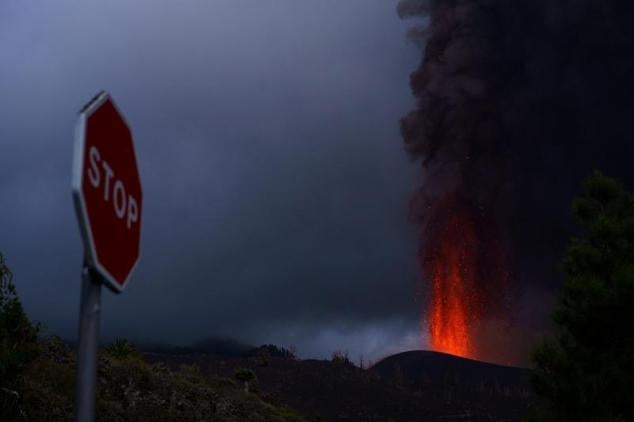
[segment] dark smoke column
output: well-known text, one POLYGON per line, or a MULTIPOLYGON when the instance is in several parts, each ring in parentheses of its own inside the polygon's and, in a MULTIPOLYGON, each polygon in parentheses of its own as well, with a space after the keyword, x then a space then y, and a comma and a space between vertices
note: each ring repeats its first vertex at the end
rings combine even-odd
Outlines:
POLYGON ((485 0, 401 0, 398 10, 401 17, 420 17, 425 24, 409 34, 425 48, 422 60, 409 81, 418 106, 401 120, 401 130, 407 153, 422 163, 424 182, 412 200, 412 213, 422 226, 419 249, 423 278, 429 299, 424 313, 433 348, 488 360, 517 362, 517 353, 526 356, 531 344, 518 351, 516 344, 543 329, 550 310, 542 306, 561 284, 556 266, 574 229, 570 206, 582 180, 596 168, 633 185, 634 131, 631 124, 634 108, 634 2, 622 0, 532 1, 485 0), (542 292, 528 304, 526 291, 542 292), (520 319, 516 318, 518 308, 525 309, 520 319), (513 357, 499 352, 513 350, 513 357))
POLYGON ((432 349, 473 358, 483 358, 477 337, 486 319, 507 314, 510 246, 502 234, 507 213, 508 179, 503 163, 504 150, 495 108, 490 106, 498 101, 497 72, 501 69, 496 57, 487 51, 496 47, 496 32, 487 30, 490 18, 485 7, 474 1, 446 1, 442 2, 402 1, 399 6, 401 16, 426 16, 430 23, 424 31, 413 30, 411 35, 425 42, 424 56, 419 68, 412 73, 410 82, 418 107, 401 120, 401 130, 407 152, 414 158, 422 160, 425 182, 412 200, 412 211, 422 226, 419 255, 429 299, 424 312, 432 349))

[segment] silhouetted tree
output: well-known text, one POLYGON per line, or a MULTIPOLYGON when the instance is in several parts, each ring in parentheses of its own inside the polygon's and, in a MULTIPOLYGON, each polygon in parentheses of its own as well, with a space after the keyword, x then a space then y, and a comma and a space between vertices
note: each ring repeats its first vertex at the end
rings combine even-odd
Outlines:
POLYGON ((353 366, 353 364, 349 357, 348 352, 346 351, 337 350, 331 354, 331 362, 336 364, 340 364, 348 366, 353 366))
POLYGON ((283 347, 270 344, 264 344, 255 349, 251 350, 251 355, 258 357, 262 354, 267 354, 269 358, 273 358, 296 359, 295 352, 290 350, 283 347))
POLYGON ((616 181, 596 172, 586 181, 584 195, 574 202, 575 215, 583 229, 582 237, 573 239, 563 262, 566 279, 554 317, 558 333, 537 348, 533 357, 536 368, 532 379, 535 392, 544 399, 545 407, 541 420, 594 421, 634 420, 634 198, 616 181))

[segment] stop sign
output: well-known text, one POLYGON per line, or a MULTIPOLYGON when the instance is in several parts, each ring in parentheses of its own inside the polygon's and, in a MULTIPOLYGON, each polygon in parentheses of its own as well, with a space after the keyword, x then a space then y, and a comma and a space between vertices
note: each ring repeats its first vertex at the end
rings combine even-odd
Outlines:
POLYGON ((76 131, 73 174, 73 196, 84 243, 88 264, 102 276, 108 287, 117 292, 123 291, 131 273, 139 258, 142 208, 142 191, 132 137, 128 125, 107 93, 102 92, 83 108, 80 113, 76 131))

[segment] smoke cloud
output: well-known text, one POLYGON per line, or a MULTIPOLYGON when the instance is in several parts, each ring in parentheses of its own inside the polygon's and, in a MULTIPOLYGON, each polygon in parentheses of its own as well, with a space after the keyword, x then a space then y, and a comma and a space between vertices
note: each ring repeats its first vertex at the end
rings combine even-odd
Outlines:
MULTIPOLYGON (((408 34, 425 46, 422 60, 409 81, 418 106, 400 120, 406 152, 422 163, 425 181, 412 200, 412 214, 423 226, 420 247, 423 270, 429 274, 428 256, 438 249, 439 234, 456 213, 466 210, 473 216, 479 253, 474 303, 478 310, 471 313, 481 321, 506 321, 507 325, 542 326, 548 311, 537 303, 526 303, 525 287, 534 285, 552 292, 562 281, 556 265, 574 228, 570 205, 582 179, 596 167, 632 186, 631 158, 634 152, 631 129, 634 59, 634 4, 617 0, 551 1, 457 0, 402 0, 397 8, 401 18, 420 17, 423 21, 408 34), (519 308, 527 306, 534 310, 528 314, 519 308)), ((499 360, 517 359, 488 351, 486 357, 499 360)))

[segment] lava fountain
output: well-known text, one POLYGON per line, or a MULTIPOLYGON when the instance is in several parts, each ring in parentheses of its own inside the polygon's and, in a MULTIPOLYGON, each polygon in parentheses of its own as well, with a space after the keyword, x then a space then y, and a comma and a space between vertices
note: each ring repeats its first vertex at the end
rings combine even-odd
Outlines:
POLYGON ((477 358, 477 351, 473 340, 472 330, 478 319, 477 270, 478 264, 477 235, 473 218, 468 208, 459 206, 452 197, 448 197, 435 208, 435 212, 424 233, 425 239, 422 256, 425 273, 431 289, 431 296, 426 314, 427 327, 430 336, 431 346, 434 350, 464 357, 477 358))

